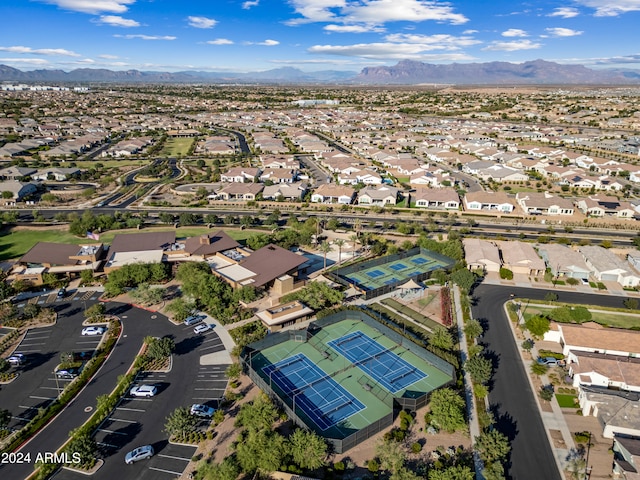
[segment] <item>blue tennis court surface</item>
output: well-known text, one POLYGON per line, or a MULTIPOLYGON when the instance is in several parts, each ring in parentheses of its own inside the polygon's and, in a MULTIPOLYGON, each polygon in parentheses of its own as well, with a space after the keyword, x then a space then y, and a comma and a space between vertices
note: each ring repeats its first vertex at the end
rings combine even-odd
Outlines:
POLYGON ((407 362, 398 355, 387 349, 361 331, 356 331, 326 343, 356 365, 363 371, 393 394, 428 376, 423 372, 407 362))
POLYGON ((420 257, 416 257, 416 258, 411 259, 411 262, 417 265, 422 265, 429 262, 424 258, 420 257))
POLYGON ((320 429, 324 431, 365 408, 365 406, 339 384, 313 363, 304 354, 297 354, 267 366, 262 369, 272 383, 278 385, 285 395, 293 399, 294 405, 301 409, 320 429))
POLYGON ((385 274, 383 271, 379 270, 374 270, 366 273, 371 278, 376 278, 385 275, 385 274))
POLYGON ((397 278, 393 277, 390 279, 385 281, 384 284, 388 285, 393 284, 399 282, 399 280, 397 278))
POLYGON ((397 263, 395 264, 391 264, 390 263, 389 268, 395 271, 399 271, 408 268, 407 266, 401 263, 397 263))

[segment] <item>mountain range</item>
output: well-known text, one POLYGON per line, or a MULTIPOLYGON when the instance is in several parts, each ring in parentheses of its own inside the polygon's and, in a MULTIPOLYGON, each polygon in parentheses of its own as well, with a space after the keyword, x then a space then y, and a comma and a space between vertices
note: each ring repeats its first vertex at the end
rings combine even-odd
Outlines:
POLYGON ((334 70, 307 72, 291 67, 249 73, 192 71, 168 72, 129 70, 124 71, 84 68, 69 71, 44 69, 28 71, 22 71, 6 65, 0 65, 0 81, 30 83, 152 83, 271 84, 394 85, 439 84, 474 85, 519 85, 640 84, 640 70, 605 69, 597 70, 580 65, 567 65, 541 60, 519 63, 497 62, 458 64, 429 64, 405 59, 394 66, 364 67, 360 73, 334 70))

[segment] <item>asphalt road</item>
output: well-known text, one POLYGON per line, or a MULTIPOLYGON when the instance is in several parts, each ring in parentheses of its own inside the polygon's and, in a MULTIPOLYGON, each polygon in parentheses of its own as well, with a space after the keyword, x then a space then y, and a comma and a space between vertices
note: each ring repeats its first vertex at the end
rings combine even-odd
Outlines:
MULTIPOLYGON (((509 329, 508 320, 502 306, 510 297, 512 293, 518 297, 534 299, 543 299, 548 290, 488 285, 481 285, 472 293, 476 300, 476 305, 472 307, 474 317, 484 324, 485 332, 481 341, 494 364, 494 374, 490 387, 489 402, 496 419, 496 427, 510 439, 512 449, 507 469, 507 478, 515 480, 561 480, 536 403, 537 392, 533 392, 526 377, 527 373, 518 353, 517 348, 509 329)), ((556 291, 561 302, 596 305, 622 308, 624 297, 556 291)))
MULTIPOLYGON (((171 332, 171 325, 163 316, 143 310, 133 308, 127 305, 114 303, 107 304, 108 313, 116 311, 123 321, 123 332, 110 357, 103 365, 99 371, 74 400, 44 429, 21 448, 20 453, 30 453, 33 462, 38 453, 55 452, 68 438, 69 431, 84 423, 91 415, 96 405, 96 396, 111 392, 118 380, 119 375, 124 375, 140 350, 144 337, 148 335, 161 336, 171 332)), ((24 463, 20 464, 6 464, 0 465, 0 477, 14 480, 26 478, 33 470, 33 464, 24 463)), ((65 322, 65 318, 60 318, 59 323, 65 322)))

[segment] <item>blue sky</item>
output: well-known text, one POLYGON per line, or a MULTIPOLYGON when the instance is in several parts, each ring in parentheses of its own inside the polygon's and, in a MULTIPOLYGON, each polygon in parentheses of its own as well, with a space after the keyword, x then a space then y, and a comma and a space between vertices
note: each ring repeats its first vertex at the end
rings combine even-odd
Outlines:
POLYGON ((68 70, 81 67, 172 71, 187 70, 233 71, 258 71, 287 66, 309 71, 332 69, 358 71, 367 66, 392 65, 405 58, 430 63, 459 63, 497 61, 522 62, 539 58, 568 64, 580 63, 593 68, 620 66, 640 69, 640 0, 577 0, 555 1, 456 0, 448 2, 424 0, 3 0, 0 9, 3 26, 0 36, 0 62, 20 69, 57 68, 68 70))

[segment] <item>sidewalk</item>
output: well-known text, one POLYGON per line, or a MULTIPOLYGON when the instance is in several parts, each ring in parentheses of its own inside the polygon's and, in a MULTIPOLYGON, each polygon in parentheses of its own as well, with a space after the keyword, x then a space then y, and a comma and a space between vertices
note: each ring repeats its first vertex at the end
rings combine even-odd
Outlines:
MULTIPOLYGON (((481 434, 478 418, 476 400, 473 391, 473 385, 470 374, 465 371, 464 378, 464 386, 467 408, 467 414, 469 421, 469 428, 472 448, 474 446, 476 437, 481 434)), ((458 329, 458 338, 460 346, 462 365, 468 358, 468 346, 466 336, 464 332, 464 319, 460 299, 460 292, 458 286, 454 284, 453 289, 453 294, 455 311, 454 313, 458 329)), ((476 475, 476 479, 480 480, 484 478, 481 473, 484 467, 475 449, 473 453, 476 475)))

